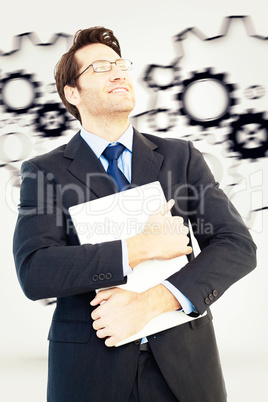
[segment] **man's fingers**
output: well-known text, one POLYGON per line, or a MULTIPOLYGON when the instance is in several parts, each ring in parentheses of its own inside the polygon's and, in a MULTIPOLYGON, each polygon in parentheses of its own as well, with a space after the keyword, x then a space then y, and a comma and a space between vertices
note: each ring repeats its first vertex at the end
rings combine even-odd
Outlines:
POLYGON ((191 254, 193 250, 192 251, 192 247, 188 246, 186 248, 185 255, 191 254))
POLYGON ((116 345, 117 341, 116 343, 114 337, 107 337, 105 341, 105 345, 108 347, 112 347, 116 345))
POLYGON ((96 306, 103 302, 105 300, 102 294, 100 293, 102 292, 98 292, 94 298, 94 299, 91 300, 90 305, 92 306, 96 306))
POLYGON ((93 310, 91 314, 91 318, 94 320, 98 320, 100 317, 99 308, 97 308, 93 310))
POLYGON ((91 300, 90 305, 92 306, 96 306, 104 302, 110 298, 117 290, 117 288, 115 287, 113 288, 111 288, 104 290, 99 291, 94 298, 94 299, 91 300))
POLYGON ((170 200, 161 206, 156 212, 156 214, 160 213, 163 217, 165 215, 171 210, 175 203, 174 199, 172 199, 170 200))

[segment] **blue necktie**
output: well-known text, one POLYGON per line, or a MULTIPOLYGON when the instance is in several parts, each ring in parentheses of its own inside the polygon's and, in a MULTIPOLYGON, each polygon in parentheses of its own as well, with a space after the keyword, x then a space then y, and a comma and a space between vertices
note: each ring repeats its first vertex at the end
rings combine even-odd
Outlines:
POLYGON ((118 166, 118 159, 120 155, 121 155, 125 148, 125 146, 121 144, 116 144, 118 145, 109 146, 103 151, 103 155, 107 160, 109 163, 108 167, 107 172, 110 176, 112 176, 116 183, 119 191, 126 190, 130 184, 118 166))

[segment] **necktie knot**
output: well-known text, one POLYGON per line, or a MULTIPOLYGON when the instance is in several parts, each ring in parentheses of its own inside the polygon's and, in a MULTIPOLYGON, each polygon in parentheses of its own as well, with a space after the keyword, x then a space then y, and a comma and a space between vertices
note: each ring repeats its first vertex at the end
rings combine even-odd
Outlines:
POLYGON ((109 162, 115 159, 115 160, 119 160, 118 159, 124 150, 125 148, 125 146, 121 144, 119 144, 112 146, 108 146, 103 152, 104 157, 109 161, 107 162, 109 162))
POLYGON ((108 170, 107 168, 107 173, 113 178, 119 191, 121 191, 129 187, 129 183, 124 175, 117 165, 117 161, 120 156, 124 150, 125 146, 121 144, 116 144, 118 145, 109 146, 103 151, 103 155, 109 163, 108 170))

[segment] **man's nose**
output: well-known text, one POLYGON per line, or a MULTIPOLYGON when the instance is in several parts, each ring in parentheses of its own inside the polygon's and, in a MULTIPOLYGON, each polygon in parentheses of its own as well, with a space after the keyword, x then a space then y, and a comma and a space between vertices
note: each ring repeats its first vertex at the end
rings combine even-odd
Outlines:
POLYGON ((119 67, 115 64, 112 65, 110 80, 112 81, 123 80, 127 79, 126 78, 126 72, 124 71, 119 67))

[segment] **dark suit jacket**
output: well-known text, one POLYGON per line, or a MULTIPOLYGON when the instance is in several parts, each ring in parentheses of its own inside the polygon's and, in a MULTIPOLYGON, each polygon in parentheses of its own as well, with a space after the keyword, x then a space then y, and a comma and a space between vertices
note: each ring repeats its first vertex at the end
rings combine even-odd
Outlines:
MULTIPOLYGON (((110 194, 115 191, 109 177, 96 156, 77 133, 67 145, 23 163, 20 210, 14 237, 14 254, 19 281, 27 297, 34 300, 45 298, 57 297, 57 304, 49 334, 50 345, 49 358, 48 402, 126 402, 131 391, 135 376, 139 353, 139 345, 133 343, 116 348, 107 348, 102 340, 98 339, 92 326, 90 300, 94 297, 96 288, 120 285, 125 282, 122 272, 121 242, 117 241, 94 245, 89 244, 80 246, 68 213, 70 206, 110 194)), ((251 271, 255 266, 255 246, 248 231, 237 212, 216 183, 201 154, 189 142, 140 134, 135 130, 133 144, 132 183, 140 185, 157 180, 161 183, 167 199, 174 198, 176 202, 172 212, 183 217, 186 223, 190 220, 202 251, 196 258, 192 258, 184 268, 169 278, 170 282, 189 298, 201 314, 223 294, 229 286, 251 271)), ((225 402, 225 391, 214 334, 210 310, 204 317, 149 337, 150 346, 158 364, 171 389, 181 402, 225 402)))

